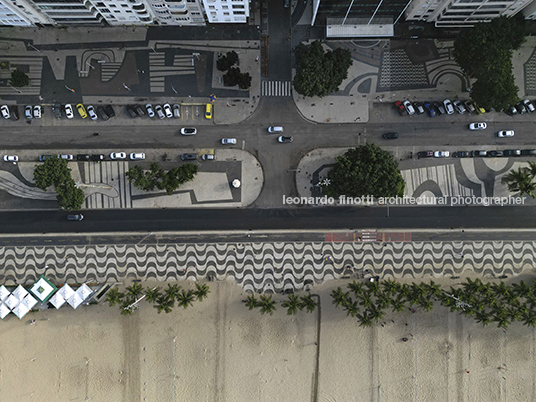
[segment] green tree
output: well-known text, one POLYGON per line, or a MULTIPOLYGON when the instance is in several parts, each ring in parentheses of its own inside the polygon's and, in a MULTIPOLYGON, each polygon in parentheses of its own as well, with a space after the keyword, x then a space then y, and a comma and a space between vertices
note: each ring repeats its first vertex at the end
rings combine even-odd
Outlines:
POLYGON ((194 291, 193 290, 189 290, 187 291, 183 289, 181 293, 177 296, 177 302, 178 306, 182 306, 185 309, 190 306, 192 306, 195 299, 194 291))
POLYGON ((223 55, 219 57, 216 64, 217 64, 217 69, 220 71, 226 71, 239 61, 239 59, 238 54, 234 51, 229 51, 225 56, 223 55))
POLYGON ((174 305, 174 301, 164 294, 160 296, 157 300, 156 304, 153 306, 157 309, 157 313, 159 314, 164 311, 167 314, 171 312, 174 305))
POLYGON ((58 204, 61 208, 72 211, 73 210, 77 210, 81 208, 84 202, 85 196, 82 190, 76 186, 75 181, 71 179, 66 182, 56 187, 58 204))
POLYGON ((329 180, 329 184, 322 186, 323 193, 331 197, 337 197, 341 195, 345 195, 351 197, 358 197, 371 195, 375 197, 386 197, 403 196, 404 192, 405 183, 398 168, 398 165, 391 154, 372 143, 367 144, 349 150, 343 155, 336 158, 336 164, 330 171, 328 175, 329 180))
POLYGON ((290 315, 294 315, 301 309, 300 306, 301 306, 300 299, 298 295, 290 294, 289 293, 287 301, 286 299, 282 304, 282 307, 287 309, 287 314, 290 315))
POLYGON ((207 298, 209 293, 210 293, 209 286, 206 284, 198 285, 200 284, 196 283, 196 289, 194 292, 196 299, 200 301, 203 301, 203 299, 207 298))
POLYGON ((276 309, 276 301, 272 300, 272 295, 268 296, 262 295, 261 294, 259 304, 260 310, 263 315, 267 313, 271 316, 276 309))
POLYGON ((312 295, 309 293, 303 297, 303 294, 300 298, 300 309, 306 308, 305 309, 307 313, 312 313, 316 308, 318 304, 317 301, 314 300, 312 295))
POLYGON ((302 44, 296 47, 297 67, 297 71, 294 80, 294 88, 300 94, 309 97, 323 97, 337 91, 343 80, 347 78, 348 69, 352 64, 351 54, 348 50, 339 48, 334 51, 329 51, 325 52, 322 45, 318 40, 309 45, 302 44))
POLYGON ((144 294, 143 290, 143 286, 139 283, 135 283, 130 286, 126 287, 127 295, 128 297, 134 301, 139 298, 144 294))
POLYGON ((251 86, 252 78, 249 73, 241 73, 238 84, 240 89, 249 89, 251 86))
POLYGON ((235 67, 232 67, 228 69, 227 73, 223 75, 223 82, 225 86, 233 86, 238 85, 240 81, 241 75, 240 69, 235 67))
POLYGON ((349 293, 347 292, 343 292, 341 288, 342 287, 337 287, 337 289, 336 289, 331 292, 332 302, 337 307, 339 307, 343 305, 348 301, 348 297, 349 293))
POLYGON ((14 87, 22 87, 30 85, 30 80, 27 74, 26 74, 22 71, 18 69, 15 69, 11 74, 10 84, 14 87))
POLYGON ((502 182, 507 185, 509 191, 514 192, 519 192, 521 197, 525 194, 531 196, 529 197, 535 198, 536 185, 533 181, 534 177, 531 172, 534 166, 530 165, 529 169, 521 168, 516 169, 518 170, 512 170, 506 175, 502 178, 502 182))
POLYGON ((253 295, 248 295, 246 299, 242 300, 245 304, 248 309, 251 310, 255 308, 259 307, 259 300, 253 295))
POLYGON ((49 186, 54 186, 56 187, 71 180, 71 170, 68 166, 67 160, 62 159, 56 156, 47 159, 41 164, 37 166, 34 171, 34 180, 37 187, 45 191, 49 186))
POLYGON ((146 299, 147 301, 152 303, 157 301, 160 298, 161 294, 161 289, 160 287, 156 287, 154 288, 150 288, 145 290, 146 299))
POLYGON ((164 292, 167 297, 174 302, 176 300, 178 300, 178 297, 180 293, 181 288, 179 285, 175 284, 168 284, 168 285, 164 292))
POLYGON ((109 291, 106 299, 109 304, 110 308, 117 304, 121 303, 125 295, 116 288, 113 288, 109 290, 109 291))
POLYGON ((131 306, 131 301, 127 299, 120 305, 121 315, 125 315, 127 316, 132 315, 134 314, 134 310, 131 306))

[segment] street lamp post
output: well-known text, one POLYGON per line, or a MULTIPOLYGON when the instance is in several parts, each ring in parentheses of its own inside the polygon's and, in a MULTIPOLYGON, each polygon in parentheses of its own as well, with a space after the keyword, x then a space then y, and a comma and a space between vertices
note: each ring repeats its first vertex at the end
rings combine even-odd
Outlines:
POLYGON ((91 69, 95 69, 95 67, 91 65, 92 64, 88 61, 86 61, 86 65, 88 65, 91 69))
POLYGON ((31 44, 29 42, 28 46, 32 48, 38 52, 42 52, 42 51, 31 44))
POLYGON ((11 85, 10 86, 10 87, 20 93, 22 93, 22 91, 16 88, 11 85))
POLYGON ((75 91, 75 90, 71 88, 66 85, 65 84, 65 88, 70 91, 74 93, 75 91))
POLYGON ((124 82, 123 84, 124 88, 128 90, 128 91, 132 91, 131 90, 124 82))
POLYGON ((176 89, 172 86, 171 88, 176 95, 177 93, 176 89))

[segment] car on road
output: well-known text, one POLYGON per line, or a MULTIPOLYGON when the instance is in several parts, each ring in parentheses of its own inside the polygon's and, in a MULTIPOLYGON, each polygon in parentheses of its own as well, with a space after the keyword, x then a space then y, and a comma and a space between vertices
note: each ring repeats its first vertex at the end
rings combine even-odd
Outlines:
POLYGON ((293 137, 291 136, 279 136, 278 138, 278 142, 283 143, 289 143, 293 142, 293 137))
POLYGON ((472 156, 470 157, 486 157, 488 152, 480 150, 474 150, 476 151, 471 151, 470 155, 472 156))
POLYGON ((75 159, 74 158, 73 155, 67 154, 66 154, 59 155, 60 158, 66 160, 70 161, 75 159))
POLYGON ((73 119, 74 118, 74 114, 73 109, 71 104, 66 104, 64 107, 66 117, 69 119, 73 119))
POLYGON ((477 114, 481 115, 487 112, 486 111, 485 109, 481 107, 476 104, 474 104, 476 112, 477 112, 477 114))
POLYGON ((77 154, 76 156, 76 160, 79 161, 88 161, 90 160, 90 156, 87 154, 77 154))
POLYGON ((531 113, 535 111, 536 109, 530 100, 526 99, 527 100, 523 100, 523 104, 527 110, 531 113))
POLYGON ((463 103, 457 100, 453 102, 453 105, 456 110, 459 114, 463 114, 467 111, 466 110, 464 106, 463 103))
POLYGON ((417 157, 420 158, 426 158, 435 156, 433 151, 419 151, 421 152, 417 152, 417 157))
POLYGON ((503 151, 499 150, 491 150, 493 151, 488 151, 486 156, 489 157, 502 157, 503 155, 503 151))
POLYGON ((61 104, 55 104, 52 106, 52 110, 54 114, 55 118, 60 119, 62 116, 61 104))
POLYGON ((518 157, 522 155, 522 151, 520 150, 504 150, 503 153, 505 157, 518 157))
POLYGON ((466 108, 469 113, 473 113, 475 112, 475 108, 473 104, 473 102, 468 100, 469 101, 465 101, 464 104, 466 108))
POLYGON ((173 112, 170 104, 167 103, 163 105, 164 112, 166 117, 169 118, 173 118, 173 112))
POLYGON ((106 112, 103 106, 98 106, 97 109, 97 113, 100 117, 102 120, 106 121, 110 118, 106 112))
POLYGON ((164 119, 165 117, 162 107, 163 106, 157 105, 155 107, 155 112, 159 119, 164 119))
POLYGON ((425 102, 424 105, 424 107, 427 113, 430 117, 434 117, 436 116, 436 112, 433 107, 431 103, 429 102, 425 102))
POLYGON ((94 155, 90 155, 90 157, 89 157, 91 161, 101 161, 105 160, 105 155, 99 154, 92 154, 94 155))
POLYGON ((403 104, 409 116, 415 114, 415 110, 413 106, 410 101, 407 100, 403 102, 403 104))
POLYGON ((33 107, 31 105, 27 105, 25 108, 25 117, 28 119, 32 119, 33 117, 33 107))
POLYGON ((40 105, 35 105, 33 109, 33 117, 37 119, 41 119, 42 115, 42 109, 40 105))
POLYGON ((126 159, 126 153, 124 152, 114 152, 110 154, 110 158, 114 160, 126 159))
POLYGON ((4 157, 4 161, 9 162, 17 162, 19 161, 19 157, 16 155, 5 155, 4 157))
POLYGON ((502 130, 497 133, 498 137, 502 138, 507 137, 513 137, 514 135, 514 131, 512 130, 502 130))
POLYGON ((13 105, 10 109, 12 114, 12 116, 11 116, 13 120, 19 120, 19 116, 18 107, 17 105, 13 105))
POLYGON ((112 106, 108 104, 105 107, 106 112, 110 118, 115 117, 115 112, 112 106))
POLYGON ((132 105, 127 105, 126 108, 127 112, 131 118, 135 118, 138 117, 138 114, 132 105))
POLYGON ((524 149, 526 150, 521 150, 521 155, 524 156, 536 156, 536 149, 524 149))
POLYGON ((141 160, 145 159, 145 153, 130 153, 130 159, 133 160, 141 160))
POLYGON ((212 117, 213 105, 211 103, 207 103, 206 105, 205 112, 205 118, 208 119, 212 119, 212 117))
POLYGON ((85 217, 81 214, 74 214, 70 215, 67 215, 67 220, 72 221, 82 221, 84 218, 85 217))
POLYGON ((467 151, 455 151, 457 152, 453 152, 452 157, 459 158, 461 158, 470 157, 470 153, 467 151))
POLYGON ((268 132, 271 133, 283 133, 283 131, 284 131, 282 126, 271 126, 268 128, 268 132))
POLYGON ((98 117, 94 108, 92 105, 88 105, 86 109, 92 121, 93 120, 97 120, 98 118, 98 117))
POLYGON ((507 112, 506 113, 511 116, 518 114, 518 112, 515 106, 510 105, 508 108, 507 112))
POLYGON ((484 122, 476 122, 474 123, 470 123, 469 125, 469 129, 472 130, 484 130, 487 128, 487 124, 484 122))
POLYGON ((174 104, 173 107, 173 114, 175 118, 180 118, 180 105, 178 104, 174 104))
POLYGON ((81 118, 85 119, 87 116, 86 110, 83 104, 82 105, 81 103, 76 105, 77 110, 81 118))
POLYGON ((195 153, 183 153, 185 154, 181 154, 181 160, 197 160, 197 154, 195 153))
POLYGON ((181 127, 180 134, 183 135, 195 135, 197 132, 196 128, 192 127, 183 127, 182 129, 181 127))
POLYGON ((137 115, 141 117, 145 116, 146 113, 145 112, 141 106, 142 105, 132 105, 132 107, 137 115))
POLYGON ((2 105, 0 109, 2 114, 2 117, 5 119, 9 119, 11 118, 11 114, 8 106, 6 105, 2 105))
POLYGON ((407 112, 404 106, 401 101, 396 101, 395 104, 395 106, 401 115, 403 116, 407 114, 407 112))
POLYGON ((236 144, 237 142, 236 138, 223 138, 221 141, 222 144, 225 145, 229 145, 236 144))
POLYGON ((446 113, 444 106, 439 102, 433 102, 433 105, 436 110, 439 114, 440 115, 445 115, 446 113))
POLYGON ((151 104, 146 104, 145 106, 147 113, 147 114, 150 118, 154 118, 155 116, 155 114, 153 108, 151 104))
POLYGON ((46 160, 47 159, 52 158, 52 155, 40 155, 38 159, 38 160, 42 162, 46 160))
POLYGON ((201 157, 202 160, 206 161, 211 160, 215 160, 215 155, 213 154, 203 154, 201 157))
POLYGON ((418 114, 422 114, 426 111, 425 110, 422 103, 418 102, 414 102, 413 105, 415 108, 415 109, 418 114))
POLYGON ((454 109, 452 103, 449 99, 445 99, 443 102, 444 107, 447 114, 448 115, 450 115, 454 113, 454 109))
POLYGON ((448 151, 435 151, 434 153, 434 157, 437 158, 446 158, 450 156, 450 152, 448 151))
POLYGON ((397 139, 399 136, 397 132, 386 132, 388 133, 384 133, 383 136, 384 139, 397 139))

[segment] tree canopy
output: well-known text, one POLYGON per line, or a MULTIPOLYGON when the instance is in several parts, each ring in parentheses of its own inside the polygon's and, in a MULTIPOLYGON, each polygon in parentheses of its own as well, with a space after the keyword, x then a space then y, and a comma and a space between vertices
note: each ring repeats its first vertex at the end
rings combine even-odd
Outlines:
POLYGON ((27 74, 26 74, 22 71, 18 69, 15 69, 11 74, 10 85, 11 85, 15 87, 20 87, 27 86, 30 84, 30 80, 27 74))
POLYGON ((302 43, 296 47, 297 65, 297 72, 294 78, 294 87, 298 93, 308 97, 318 96, 323 97, 337 91, 343 80, 347 78, 348 69, 352 65, 352 61, 350 53, 347 49, 338 48, 333 51, 329 51, 325 52, 322 45, 318 40, 309 45, 305 45, 302 43))
POLYGON ((159 190, 165 190, 169 196, 183 184, 189 181, 193 180, 198 171, 198 166, 193 164, 186 164, 179 167, 176 167, 166 172, 155 163, 150 163, 150 170, 143 170, 138 164, 126 172, 126 176, 132 181, 133 185, 145 191, 153 191, 155 188, 159 190))
POLYGON ((239 59, 238 54, 234 51, 228 51, 225 56, 223 55, 219 57, 216 64, 217 64, 217 69, 220 71, 225 71, 232 67, 234 64, 238 63, 239 59))
POLYGON ((519 192, 520 196, 523 196, 524 194, 528 195, 533 198, 536 197, 534 193, 536 190, 536 183, 533 181, 536 176, 536 163, 531 161, 530 160, 528 168, 519 168, 516 170, 511 170, 508 174, 503 177, 502 182, 507 184, 508 190, 512 192, 519 192))
POLYGON ((498 111, 506 109, 510 105, 517 103, 519 99, 517 95, 518 89, 515 85, 512 70, 512 51, 518 49, 524 41, 525 24, 523 18, 516 18, 500 17, 488 22, 477 23, 473 28, 464 30, 455 41, 453 54, 456 61, 467 75, 477 80, 472 89, 472 97, 478 105, 487 108, 492 108, 498 111))
POLYGON ((391 154, 372 143, 348 150, 345 154, 336 158, 336 164, 328 174, 329 184, 322 187, 323 191, 327 196, 336 197, 343 195, 351 197, 357 197, 371 195, 377 198, 384 197, 403 196, 404 193, 405 183, 398 168, 398 165, 391 154))

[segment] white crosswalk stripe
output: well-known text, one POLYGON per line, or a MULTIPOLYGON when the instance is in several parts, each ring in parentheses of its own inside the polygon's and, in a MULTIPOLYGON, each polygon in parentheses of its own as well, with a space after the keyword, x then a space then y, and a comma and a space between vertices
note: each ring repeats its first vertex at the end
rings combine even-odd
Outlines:
POLYGON ((276 96, 280 97, 291 96, 292 92, 292 85, 290 81, 263 81, 262 84, 261 96, 276 96))

